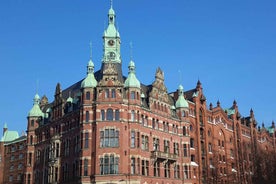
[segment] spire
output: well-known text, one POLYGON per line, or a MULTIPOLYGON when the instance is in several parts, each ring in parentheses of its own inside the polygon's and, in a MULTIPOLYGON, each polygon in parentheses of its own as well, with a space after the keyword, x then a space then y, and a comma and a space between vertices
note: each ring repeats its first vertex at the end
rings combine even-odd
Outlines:
POLYGON ((89 46, 90 44, 90 59, 92 62, 92 43, 91 40, 89 46))
POLYGON ((178 92, 178 98, 175 105, 177 109, 178 108, 189 108, 189 107, 188 103, 184 97, 184 89, 182 85, 179 85, 178 92))
POLYGON ((44 115, 40 108, 39 104, 40 100, 40 98, 38 94, 36 92, 36 94, 33 100, 33 106, 31 110, 29 111, 28 116, 29 117, 44 117, 44 115))
POLYGON ((90 41, 90 59, 87 65, 87 74, 86 78, 82 81, 81 85, 81 89, 82 88, 92 87, 92 88, 97 86, 97 82, 94 76, 94 64, 92 60, 92 44, 90 41))

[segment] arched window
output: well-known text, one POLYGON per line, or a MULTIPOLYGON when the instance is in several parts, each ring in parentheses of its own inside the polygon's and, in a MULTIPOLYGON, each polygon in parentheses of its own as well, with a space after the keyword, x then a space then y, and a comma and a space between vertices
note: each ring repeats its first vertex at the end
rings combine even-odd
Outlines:
POLYGON ((107 109, 107 120, 109 121, 113 121, 113 110, 111 109, 107 109))
POLYGON ((87 122, 89 122, 89 111, 86 111, 86 115, 85 120, 87 122))
POLYGON ((101 120, 104 121, 105 119, 105 111, 103 110, 101 110, 101 120))
POLYGON ((86 100, 90 100, 90 92, 88 92, 90 91, 86 92, 86 100))
POLYGON ((120 112, 117 108, 117 110, 115 110, 115 120, 118 121, 120 120, 120 112))
POLYGON ((31 126, 34 126, 34 120, 31 120, 31 126))

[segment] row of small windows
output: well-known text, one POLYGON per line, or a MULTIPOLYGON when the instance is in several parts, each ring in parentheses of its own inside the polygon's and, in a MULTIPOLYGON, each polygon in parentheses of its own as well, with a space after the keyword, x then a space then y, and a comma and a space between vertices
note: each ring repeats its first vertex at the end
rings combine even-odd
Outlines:
MULTIPOLYGON (((10 160, 11 162, 16 161, 17 161, 17 159, 15 155, 11 155, 10 160)), ((24 154, 22 153, 21 152, 18 156, 18 160, 22 160, 24 158, 24 154)))
MULTIPOLYGON (((140 140, 140 132, 136 132, 133 130, 132 132, 131 130, 130 143, 130 147, 133 148, 140 148, 140 146, 142 150, 149 151, 150 148, 149 143, 149 136, 145 135, 141 135, 141 143, 140 140)), ((179 143, 175 142, 172 143, 168 140, 163 140, 163 145, 162 143, 163 149, 162 151, 165 153, 171 153, 171 147, 170 149, 171 144, 173 148, 173 154, 178 155, 179 155, 180 151, 179 153, 180 146, 179 143)), ((160 151, 161 149, 160 139, 158 138, 153 138, 152 141, 152 151, 160 151)), ((183 153, 184 157, 189 157, 190 153, 189 152, 189 144, 183 144, 183 153)))
MULTIPOLYGON (((180 165, 178 164, 172 164, 169 162, 168 162, 164 164, 162 162, 158 161, 157 161, 153 163, 153 176, 158 177, 172 178, 171 177, 171 171, 173 168, 173 177, 176 178, 180 178, 180 165), (161 174, 161 169, 163 165, 163 174, 161 174)), ((149 161, 147 160, 132 157, 131 160, 131 174, 136 174, 145 176, 149 176, 149 161)), ((183 173, 184 179, 189 179, 191 178, 191 174, 190 167, 189 165, 184 165, 183 168, 183 173)))
MULTIPOLYGON (((116 89, 105 89, 104 92, 104 96, 106 99, 111 98, 116 98, 116 89)), ((130 93, 130 99, 139 99, 140 97, 138 92, 132 91, 130 93)), ((91 98, 91 94, 88 90, 85 95, 85 99, 88 100, 92 99, 91 98)))

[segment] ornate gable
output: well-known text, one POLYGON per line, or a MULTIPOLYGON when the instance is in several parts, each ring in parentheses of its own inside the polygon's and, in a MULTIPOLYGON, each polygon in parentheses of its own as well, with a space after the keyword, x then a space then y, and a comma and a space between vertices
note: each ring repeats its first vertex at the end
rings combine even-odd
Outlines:
POLYGON ((158 67, 157 71, 156 69, 155 80, 152 85, 152 89, 150 93, 150 97, 151 97, 157 100, 162 101, 166 103, 170 102, 169 101, 168 99, 167 88, 164 83, 164 72, 158 67))

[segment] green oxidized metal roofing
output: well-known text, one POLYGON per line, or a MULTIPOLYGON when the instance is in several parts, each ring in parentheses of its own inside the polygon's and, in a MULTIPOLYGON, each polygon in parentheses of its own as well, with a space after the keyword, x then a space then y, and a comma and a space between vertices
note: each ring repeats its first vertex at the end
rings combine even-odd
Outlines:
POLYGON ((94 76, 94 65, 91 59, 90 60, 88 63, 87 68, 87 74, 86 78, 82 81, 81 86, 81 88, 85 88, 92 87, 92 88, 97 86, 97 82, 94 76))
POLYGON ((44 115, 39 106, 39 104, 40 98, 38 94, 36 94, 34 98, 34 101, 32 109, 29 111, 28 116, 29 117, 44 117, 44 115))
POLYGON ((235 109, 233 108, 229 108, 224 110, 226 111, 228 116, 235 114, 235 109))
POLYGON ((5 131, 5 132, 1 140, 1 142, 7 142, 12 141, 20 137, 19 136, 19 135, 17 131, 7 131, 9 130, 5 131))
POLYGON ((108 26, 106 30, 104 32, 104 36, 107 37, 120 37, 119 33, 116 29, 115 24, 115 16, 116 18, 115 12, 112 7, 112 4, 111 7, 109 10, 108 16, 109 20, 108 26))
POLYGON ((184 97, 183 92, 184 94, 184 89, 182 85, 179 85, 178 91, 179 95, 175 105, 176 108, 189 108, 188 102, 187 101, 184 97))
POLYGON ((129 69, 129 73, 127 79, 125 80, 124 87, 133 87, 140 88, 140 83, 138 79, 136 78, 135 71, 135 65, 133 61, 131 60, 128 67, 129 69))

